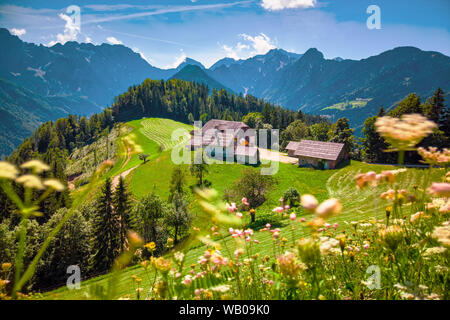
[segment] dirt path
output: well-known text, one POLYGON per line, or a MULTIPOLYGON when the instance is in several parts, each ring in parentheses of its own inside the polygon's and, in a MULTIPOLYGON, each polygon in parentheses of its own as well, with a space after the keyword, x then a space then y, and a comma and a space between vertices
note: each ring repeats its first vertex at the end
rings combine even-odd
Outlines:
POLYGON ((114 177, 112 180, 111 185, 112 190, 114 191, 116 188, 119 182, 120 177, 122 177, 124 180, 128 175, 130 173, 140 165, 138 165, 136 166, 131 168, 114 177))
POLYGON ((268 150, 269 149, 258 148, 260 156, 260 159, 268 160, 273 161, 277 161, 285 163, 297 164, 298 163, 298 159, 293 157, 290 157, 286 155, 279 152, 268 150))

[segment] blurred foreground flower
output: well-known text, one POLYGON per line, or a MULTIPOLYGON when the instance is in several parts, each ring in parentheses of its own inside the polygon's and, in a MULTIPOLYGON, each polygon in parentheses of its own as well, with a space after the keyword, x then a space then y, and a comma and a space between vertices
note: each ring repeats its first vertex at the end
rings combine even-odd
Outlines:
POLYGON ((437 127, 435 123, 429 120, 425 117, 419 114, 406 114, 399 118, 395 118, 387 116, 381 117, 377 119, 375 124, 377 131, 391 146, 391 151, 405 151, 410 150, 427 136, 432 133, 435 128, 437 127))

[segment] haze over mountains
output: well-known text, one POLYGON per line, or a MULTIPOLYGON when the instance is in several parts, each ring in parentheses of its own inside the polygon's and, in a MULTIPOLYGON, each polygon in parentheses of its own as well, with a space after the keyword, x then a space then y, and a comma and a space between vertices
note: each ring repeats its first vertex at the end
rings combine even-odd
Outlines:
POLYGON ((306 113, 325 114, 334 119, 343 116, 349 117, 354 128, 360 126, 367 116, 375 114, 381 105, 389 109, 411 92, 416 92, 425 100, 439 86, 447 93, 450 89, 450 58, 438 52, 425 51, 412 47, 399 47, 362 60, 326 59, 318 49, 309 49, 302 55, 278 49, 245 60, 221 59, 207 70, 200 62, 188 58, 175 69, 162 69, 152 66, 137 53, 122 45, 96 44, 69 42, 48 47, 24 42, 4 29, 0 29, 0 46, 7 49, 0 51, 0 155, 7 155, 42 122, 55 119, 70 114, 89 115, 111 105, 115 96, 127 90, 129 86, 140 83, 147 78, 167 80, 173 78, 203 83, 214 89, 225 89, 235 93, 250 94, 290 109, 301 109, 306 113))

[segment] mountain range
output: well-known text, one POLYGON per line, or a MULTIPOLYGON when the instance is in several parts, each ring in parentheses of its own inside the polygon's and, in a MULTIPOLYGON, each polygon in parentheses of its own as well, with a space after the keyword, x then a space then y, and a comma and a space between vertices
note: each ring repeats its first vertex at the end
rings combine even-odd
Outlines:
POLYGON ((162 69, 152 66, 137 53, 122 45, 116 45, 69 42, 48 47, 24 42, 4 29, 0 29, 0 46, 7 49, 0 51, 0 124, 0 155, 7 155, 42 122, 59 118, 68 114, 90 115, 112 104, 115 96, 146 79, 179 79, 207 84, 210 89, 224 89, 235 93, 250 94, 290 109, 299 109, 308 113, 328 115, 332 120, 345 116, 349 118, 353 127, 359 130, 366 117, 375 114, 382 104, 387 110, 393 107, 409 93, 415 92, 423 98, 429 97, 436 88, 440 87, 447 93, 450 89, 450 58, 438 52, 421 50, 413 47, 399 47, 362 60, 352 60, 340 58, 326 59, 321 52, 313 48, 300 55, 280 49, 273 49, 265 54, 242 60, 227 58, 221 59, 209 68, 205 68, 200 62, 187 58, 176 68, 162 69))

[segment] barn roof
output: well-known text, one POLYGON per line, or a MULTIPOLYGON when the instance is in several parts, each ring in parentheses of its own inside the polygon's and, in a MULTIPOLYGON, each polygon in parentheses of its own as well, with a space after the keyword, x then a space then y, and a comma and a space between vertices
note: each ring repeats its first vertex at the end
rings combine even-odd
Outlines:
POLYGON ((296 150, 300 144, 300 142, 294 141, 290 141, 286 147, 287 150, 296 150))
POLYGON ((317 158, 327 160, 337 160, 339 156, 343 149, 344 145, 343 143, 338 143, 317 141, 307 140, 301 140, 297 146, 296 150, 294 154, 296 156, 301 156, 313 158, 317 158))
POLYGON ((222 120, 213 119, 204 124, 201 130, 201 134, 196 135, 194 130, 190 131, 192 136, 188 146, 207 146, 211 145, 216 146, 230 146, 233 142, 236 137, 237 131, 240 129, 244 130, 249 128, 249 126, 242 122, 222 120), (234 132, 228 132, 232 130, 234 132))
POLYGON ((235 130, 249 128, 249 126, 242 122, 232 121, 213 119, 209 121, 204 125, 203 124, 202 131, 204 132, 207 130, 213 129, 220 130, 235 130))

